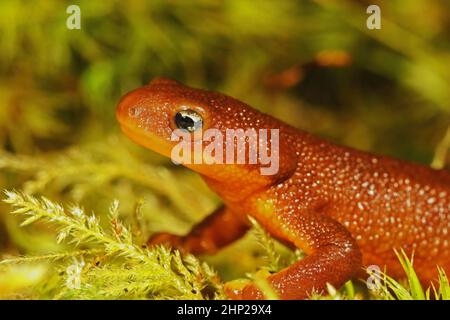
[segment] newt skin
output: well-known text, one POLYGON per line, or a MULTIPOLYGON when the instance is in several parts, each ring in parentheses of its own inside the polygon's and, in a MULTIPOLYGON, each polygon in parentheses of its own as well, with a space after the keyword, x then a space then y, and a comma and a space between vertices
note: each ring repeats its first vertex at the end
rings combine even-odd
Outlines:
MULTIPOLYGON (((124 96, 118 105, 116 115, 124 134, 139 144, 169 157, 175 142, 170 141, 171 132, 175 129, 174 116, 181 109, 191 109, 202 115, 204 129, 215 128, 225 133, 225 129, 276 128, 280 130, 280 171, 274 176, 261 176, 258 165, 215 165, 200 164, 187 166, 201 175, 212 190, 222 198, 224 206, 218 209, 184 236, 162 233, 152 237, 148 244, 168 243, 180 249, 198 254, 215 252, 245 234, 249 227, 247 215, 254 217, 272 236, 289 245, 300 248, 307 254, 305 258, 267 278, 282 299, 305 299, 314 291, 326 290, 326 282, 338 288, 348 280, 361 274, 362 266, 377 265, 382 269, 386 266, 389 274, 399 278, 404 274, 393 250, 402 248, 410 256, 414 251, 414 267, 423 283, 436 280, 438 264, 450 275, 450 173, 403 161, 359 151, 330 143, 257 111, 246 104, 224 94, 191 88, 170 79, 156 78, 148 85, 133 91, 124 96)), ((228 297, 235 299, 264 299, 263 294, 251 283, 239 286, 231 284, 225 286, 228 297)))

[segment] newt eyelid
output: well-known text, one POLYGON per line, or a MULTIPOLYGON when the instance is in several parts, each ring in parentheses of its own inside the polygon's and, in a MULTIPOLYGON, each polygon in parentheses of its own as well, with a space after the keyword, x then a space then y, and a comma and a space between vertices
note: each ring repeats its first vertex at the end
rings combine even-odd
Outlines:
MULTIPOLYGON (((208 120, 208 127, 222 131, 226 129, 273 128, 279 129, 279 170, 274 176, 262 176, 257 169, 258 165, 234 164, 229 165, 205 164, 185 165, 201 175, 212 190, 220 196, 224 204, 183 237, 164 233, 155 235, 148 241, 149 245, 167 243, 183 251, 197 254, 214 253, 244 235, 249 228, 248 214, 254 218, 274 237, 307 253, 307 257, 276 273, 264 275, 277 293, 282 299, 306 299, 313 290, 326 291, 328 283, 337 288, 353 277, 359 277, 363 266, 377 265, 383 270, 385 266, 392 277, 402 277, 403 271, 393 249, 403 248, 409 257, 414 251, 414 268, 424 284, 438 277, 437 264, 450 275, 450 172, 443 170, 434 170, 428 167, 336 145, 286 124, 268 115, 259 112, 243 102, 223 94, 189 87, 169 79, 159 78, 146 86, 129 93, 119 104, 116 114, 124 132, 131 139, 149 149, 170 157, 173 145, 170 141, 170 120, 183 127, 194 129, 196 124, 208 120), (186 111, 173 120, 184 101, 189 101, 204 111, 186 111), (141 110, 135 109, 137 101, 141 110)), ((263 295, 255 284, 246 282, 227 284, 225 288, 229 297, 236 299, 263 299, 263 295)), ((195 108, 186 104, 186 109, 195 108)))

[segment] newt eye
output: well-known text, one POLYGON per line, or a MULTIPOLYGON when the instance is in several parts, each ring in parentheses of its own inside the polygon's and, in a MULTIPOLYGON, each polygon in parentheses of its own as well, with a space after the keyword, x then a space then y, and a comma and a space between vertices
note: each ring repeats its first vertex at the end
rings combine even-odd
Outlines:
POLYGON ((201 116, 196 112, 192 110, 183 110, 178 112, 177 112, 175 116, 175 122, 178 128, 188 130, 186 131, 193 132, 202 127, 203 123, 203 120, 201 116))

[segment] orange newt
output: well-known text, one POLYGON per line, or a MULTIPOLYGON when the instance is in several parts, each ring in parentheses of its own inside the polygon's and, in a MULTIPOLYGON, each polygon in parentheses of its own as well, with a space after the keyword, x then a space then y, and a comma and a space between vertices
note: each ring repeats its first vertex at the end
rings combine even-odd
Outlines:
MULTIPOLYGON (((166 243, 194 254, 213 253, 244 235, 249 228, 247 214, 256 219, 273 237, 293 247, 298 247, 307 254, 305 258, 276 273, 269 275, 267 279, 282 299, 305 299, 313 290, 323 291, 328 283, 338 287, 350 279, 360 274, 363 266, 377 265, 382 269, 386 266, 389 273, 399 278, 403 273, 393 249, 404 249, 407 254, 414 254, 414 266, 422 282, 429 282, 436 278, 438 264, 450 275, 450 173, 333 144, 295 128, 255 110, 246 104, 224 94, 191 88, 170 79, 157 78, 144 87, 134 90, 122 98, 117 109, 117 117, 124 133, 137 143, 168 157, 177 142, 171 141, 171 133, 177 128, 195 131, 198 123, 203 129, 214 128, 223 132, 227 129, 274 128, 279 129, 279 169, 276 175, 262 175, 259 170, 262 164, 185 164, 200 174, 212 190, 220 196, 224 205, 193 228, 189 234, 182 236, 160 233, 150 238, 149 244, 166 243)), ((251 282, 241 286, 230 284, 225 286, 228 297, 236 299, 263 299, 263 293, 251 282)))

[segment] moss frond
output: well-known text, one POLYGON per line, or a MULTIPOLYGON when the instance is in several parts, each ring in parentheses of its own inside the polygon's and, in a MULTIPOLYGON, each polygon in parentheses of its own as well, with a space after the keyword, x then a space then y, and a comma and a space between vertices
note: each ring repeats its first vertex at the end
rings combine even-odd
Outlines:
MULTIPOLYGON (((142 297, 184 299, 208 299, 216 297, 224 297, 219 279, 209 266, 199 261, 192 255, 182 257, 178 251, 173 251, 165 247, 145 248, 135 245, 131 232, 118 218, 119 202, 114 200, 109 210, 110 228, 109 233, 101 226, 98 218, 93 214, 87 215, 83 209, 77 206, 72 206, 67 210, 62 206, 44 197, 37 198, 30 195, 13 191, 5 191, 6 198, 5 202, 11 204, 15 209, 12 214, 24 216, 23 227, 41 220, 55 224, 60 228, 56 238, 58 242, 68 239, 72 244, 88 246, 99 251, 109 259, 107 264, 93 264, 85 263, 83 258, 87 253, 92 254, 91 250, 79 251, 80 260, 75 259, 72 253, 73 263, 67 267, 60 284, 65 283, 55 294, 54 298, 101 298, 142 297)), ((64 259, 69 256, 64 253, 30 258, 30 262, 45 260, 64 259)), ((6 260, 0 263, 25 262, 23 258, 12 259, 6 260)))
POLYGON ((101 253, 104 251, 100 249, 89 249, 85 250, 73 250, 65 252, 43 255, 34 256, 28 255, 30 256, 24 256, 7 258, 3 258, 0 262, 0 266, 5 265, 13 265, 31 263, 35 263, 45 261, 45 262, 50 261, 57 261, 69 259, 75 257, 96 255, 101 253))
POLYGON ((263 250, 267 262, 266 267, 268 271, 273 272, 279 271, 282 267, 281 260, 281 255, 276 251, 275 246, 275 241, 262 227, 255 219, 249 216, 248 218, 253 226, 253 234, 257 242, 263 250))

